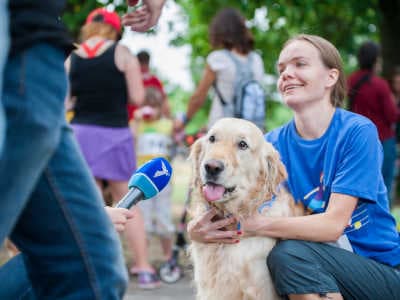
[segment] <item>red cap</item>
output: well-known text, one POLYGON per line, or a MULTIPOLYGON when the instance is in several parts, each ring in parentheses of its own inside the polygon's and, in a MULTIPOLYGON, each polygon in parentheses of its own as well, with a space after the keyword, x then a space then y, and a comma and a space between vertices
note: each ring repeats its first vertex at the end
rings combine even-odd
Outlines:
POLYGON ((88 16, 86 20, 86 24, 94 22, 99 22, 111 25, 113 27, 118 31, 116 32, 120 32, 121 28, 121 24, 119 16, 117 13, 108 11, 104 8, 98 8, 94 10, 88 15, 88 16))

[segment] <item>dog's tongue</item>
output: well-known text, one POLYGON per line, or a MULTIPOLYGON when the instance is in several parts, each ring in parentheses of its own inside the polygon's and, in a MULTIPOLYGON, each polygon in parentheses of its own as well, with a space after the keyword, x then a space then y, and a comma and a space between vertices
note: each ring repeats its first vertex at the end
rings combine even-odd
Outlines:
POLYGON ((220 185, 210 184, 206 184, 203 188, 203 193, 207 201, 211 201, 209 202, 215 201, 221 198, 222 198, 223 195, 225 191, 225 189, 224 187, 220 185))

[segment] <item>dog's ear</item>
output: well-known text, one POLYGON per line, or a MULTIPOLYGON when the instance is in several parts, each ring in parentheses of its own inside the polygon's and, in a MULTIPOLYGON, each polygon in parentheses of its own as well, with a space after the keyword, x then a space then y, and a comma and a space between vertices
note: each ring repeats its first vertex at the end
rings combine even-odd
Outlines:
POLYGON ((269 143, 265 141, 265 154, 264 158, 266 161, 267 173, 268 181, 273 185, 269 188, 271 192, 274 192, 279 184, 287 178, 287 174, 286 169, 280 158, 278 151, 269 143))
POLYGON ((189 160, 191 163, 192 178, 191 183, 192 187, 196 186, 200 186, 196 181, 200 180, 199 175, 200 177, 200 163, 203 151, 203 141, 204 137, 201 138, 195 141, 195 143, 191 145, 190 151, 189 160))
POLYGON ((189 183, 191 196, 192 201, 191 202, 188 211, 191 216, 197 216, 204 210, 205 206, 201 204, 200 198, 201 190, 202 186, 200 176, 200 165, 203 155, 204 157, 203 150, 203 146, 204 140, 203 142, 204 137, 202 137, 193 144, 190 149, 190 154, 188 158, 191 164, 191 178, 189 183))

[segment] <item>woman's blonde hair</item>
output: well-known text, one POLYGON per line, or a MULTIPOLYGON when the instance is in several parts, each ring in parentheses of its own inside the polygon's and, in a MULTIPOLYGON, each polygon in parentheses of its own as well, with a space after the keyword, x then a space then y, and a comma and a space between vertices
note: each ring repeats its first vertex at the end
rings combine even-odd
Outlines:
POLYGON ((115 29, 114 27, 108 24, 99 22, 92 22, 86 24, 82 26, 80 33, 80 38, 81 42, 82 42, 94 36, 99 36, 108 39, 112 40, 116 40, 119 38, 119 34, 115 29))
POLYGON ((338 69, 339 75, 337 82, 335 84, 331 93, 331 102, 333 106, 337 107, 342 106, 346 93, 346 81, 341 57, 338 51, 334 45, 327 40, 319 36, 305 34, 301 34, 289 39, 284 45, 283 48, 284 48, 294 41, 304 41, 308 42, 314 46, 319 52, 322 63, 329 69, 338 69))

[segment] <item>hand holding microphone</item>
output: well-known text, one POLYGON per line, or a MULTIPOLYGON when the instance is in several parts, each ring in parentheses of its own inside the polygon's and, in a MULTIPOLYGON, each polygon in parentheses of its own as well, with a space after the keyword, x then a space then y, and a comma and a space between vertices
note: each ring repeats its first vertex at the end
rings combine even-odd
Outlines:
POLYGON ((171 178, 172 174, 172 167, 166 159, 160 157, 151 160, 143 165, 133 174, 128 183, 129 191, 117 204, 116 207, 126 208, 128 209, 137 204, 139 201, 151 198, 155 196, 167 185, 171 178))
POLYGON ((110 219, 114 226, 117 232, 122 232, 125 230, 126 224, 130 219, 134 217, 134 215, 133 211, 123 208, 116 207, 104 206, 105 210, 110 219))

